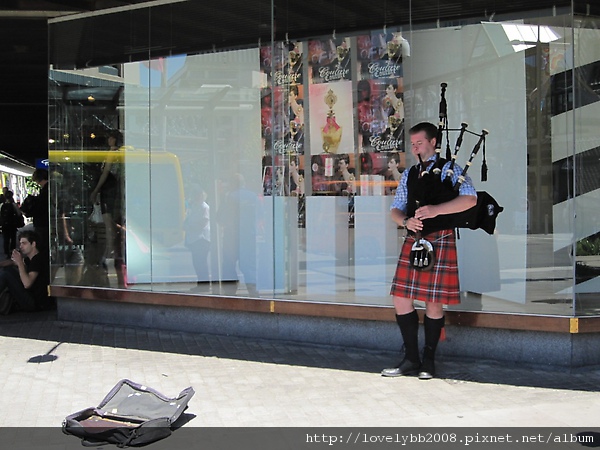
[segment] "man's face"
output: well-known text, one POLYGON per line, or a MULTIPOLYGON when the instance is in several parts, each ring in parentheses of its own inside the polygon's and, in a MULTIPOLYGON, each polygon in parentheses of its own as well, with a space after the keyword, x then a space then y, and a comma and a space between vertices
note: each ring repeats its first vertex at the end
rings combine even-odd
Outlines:
POLYGON ((435 154, 435 138, 429 140, 426 135, 425 131, 422 131, 411 135, 411 149, 412 153, 416 156, 420 155, 425 162, 427 159, 435 154))
POLYGON ((29 256, 32 252, 36 245, 30 242, 25 238, 21 238, 19 242, 19 249, 21 253, 25 256, 29 256))

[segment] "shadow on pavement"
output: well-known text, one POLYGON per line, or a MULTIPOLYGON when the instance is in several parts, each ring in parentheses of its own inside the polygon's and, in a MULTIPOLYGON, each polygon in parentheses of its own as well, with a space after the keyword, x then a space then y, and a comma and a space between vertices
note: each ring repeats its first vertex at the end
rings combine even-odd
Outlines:
MULTIPOLYGON (((50 341, 52 345, 46 354, 31 357, 28 363, 51 363, 59 357, 60 345, 64 343, 91 345, 232 359, 285 365, 315 367, 378 374, 385 367, 390 367, 399 362, 399 355, 392 352, 309 344, 241 337, 137 328, 98 324, 59 321, 56 316, 56 310, 31 313, 17 313, 0 317, 0 336, 50 341)), ((437 377, 450 384, 471 382, 595 392, 600 391, 600 370, 596 368, 571 369, 548 366, 537 366, 527 367, 487 360, 469 360, 441 356, 437 365, 438 372, 437 377)), ((398 379, 385 379, 385 382, 398 382, 398 379)))

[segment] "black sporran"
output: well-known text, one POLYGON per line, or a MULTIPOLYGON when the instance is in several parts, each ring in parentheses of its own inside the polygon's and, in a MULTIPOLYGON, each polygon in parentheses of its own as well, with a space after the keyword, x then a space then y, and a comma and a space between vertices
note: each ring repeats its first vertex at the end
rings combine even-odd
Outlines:
POLYGON ((428 271, 432 269, 435 261, 435 251, 432 243, 422 238, 417 238, 411 249, 409 260, 411 267, 419 271, 428 271))

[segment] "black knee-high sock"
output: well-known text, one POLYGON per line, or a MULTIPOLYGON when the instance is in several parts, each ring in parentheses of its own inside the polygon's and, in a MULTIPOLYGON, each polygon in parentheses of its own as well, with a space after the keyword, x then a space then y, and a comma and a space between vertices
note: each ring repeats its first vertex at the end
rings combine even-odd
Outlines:
POLYGON ((425 315, 424 318, 425 349, 426 356, 432 359, 436 350, 441 334, 442 329, 445 323, 445 317, 437 319, 432 319, 425 315))
POLYGON ((418 345, 418 332, 419 322, 417 310, 413 310, 411 313, 400 315, 396 314, 396 320, 399 326, 404 343, 405 351, 405 357, 411 361, 416 362, 420 361, 418 345))

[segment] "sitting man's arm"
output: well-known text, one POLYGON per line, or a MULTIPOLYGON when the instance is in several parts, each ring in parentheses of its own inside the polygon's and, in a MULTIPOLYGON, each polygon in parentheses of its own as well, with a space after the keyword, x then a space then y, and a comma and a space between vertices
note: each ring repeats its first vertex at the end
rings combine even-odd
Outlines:
POLYGON ((38 276, 38 272, 36 271, 27 272, 27 269, 24 262, 23 257, 19 251, 14 250, 12 254, 12 261, 17 265, 21 281, 25 289, 29 289, 33 284, 38 276))

